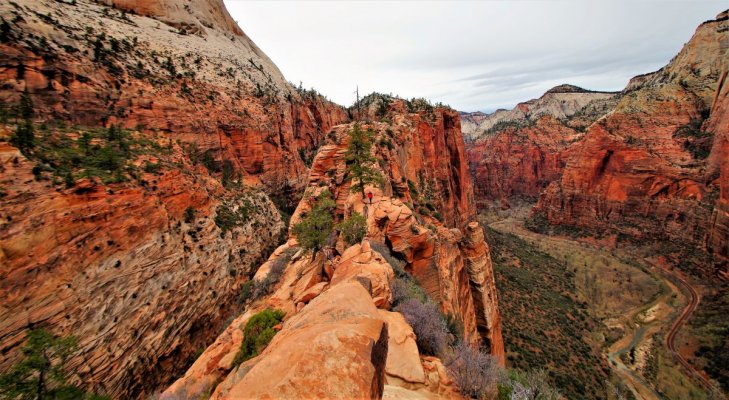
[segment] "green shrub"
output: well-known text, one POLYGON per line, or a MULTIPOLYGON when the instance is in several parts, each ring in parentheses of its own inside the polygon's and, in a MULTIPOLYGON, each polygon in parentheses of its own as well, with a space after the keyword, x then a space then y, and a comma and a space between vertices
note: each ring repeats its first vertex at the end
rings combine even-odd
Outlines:
POLYGON ((158 161, 158 163, 151 163, 147 161, 144 166, 143 168, 144 172, 148 173, 157 174, 161 169, 161 165, 158 161))
POLYGON ((12 145, 17 147, 26 157, 35 146, 35 137, 34 128, 32 124, 29 120, 25 120, 17 125, 15 133, 11 136, 10 141, 12 145))
POLYGON ((318 196, 312 209, 301 221, 293 227, 293 232, 300 244, 305 249, 310 249, 316 251, 325 245, 334 227, 334 222, 332 213, 336 205, 329 191, 326 190, 318 196))
POLYGON ((347 246, 350 246, 361 242, 367 233, 367 225, 366 220, 360 213, 353 213, 350 217, 337 226, 347 246))
POLYGON ((249 220, 250 215, 250 201, 246 200, 243 205, 240 206, 235 209, 226 204, 222 204, 217 207, 214 220, 216 224, 221 230, 223 234, 236 226, 240 226, 244 224, 249 220))
POLYGON ((244 329, 244 337, 240 348, 233 361, 233 368, 248 360, 259 355, 267 346, 275 335, 276 331, 272 328, 281 322, 285 314, 279 310, 266 309, 252 316, 247 323, 244 329))

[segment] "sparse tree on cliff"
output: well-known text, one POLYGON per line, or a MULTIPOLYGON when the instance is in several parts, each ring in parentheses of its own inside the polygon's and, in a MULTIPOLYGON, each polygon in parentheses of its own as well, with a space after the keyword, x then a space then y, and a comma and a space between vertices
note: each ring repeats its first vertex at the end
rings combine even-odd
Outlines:
POLYGON ((293 232, 302 247, 306 249, 313 249, 315 252, 324 246, 334 227, 334 221, 332 213, 336 205, 329 191, 323 191, 317 198, 312 208, 302 220, 293 227, 293 232))
POLYGON ((24 358, 16 364, 6 373, 0 376, 0 399, 82 399, 86 397, 85 393, 76 387, 67 384, 67 374, 65 370, 65 362, 77 346, 75 337, 57 337, 44 330, 38 329, 29 332, 27 341, 22 350, 24 358))
POLYGON ((345 157, 347 168, 347 173, 352 180, 351 191, 354 192, 360 191, 365 200, 365 193, 364 189, 366 185, 378 183, 382 182, 382 177, 380 173, 374 166, 376 159, 371 153, 371 149, 374 141, 374 131, 371 129, 363 130, 357 122, 349 133, 349 141, 345 157))
POLYGON ((32 122, 32 118, 34 114, 33 102, 26 88, 21 96, 18 108, 18 114, 23 120, 17 125, 15 134, 11 138, 11 143, 19 149, 22 153, 27 155, 35 145, 35 134, 32 122))

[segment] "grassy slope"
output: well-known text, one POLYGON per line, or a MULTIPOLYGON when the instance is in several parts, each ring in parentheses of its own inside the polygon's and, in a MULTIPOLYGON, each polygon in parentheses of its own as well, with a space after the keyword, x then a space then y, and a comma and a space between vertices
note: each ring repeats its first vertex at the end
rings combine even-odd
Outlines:
POLYGON ((599 322, 589 314, 577 300, 577 290, 573 282, 572 272, 567 270, 561 262, 533 248, 526 242, 512 235, 504 235, 487 228, 488 243, 492 246, 492 254, 503 321, 503 330, 509 366, 520 369, 547 368, 551 379, 561 392, 572 399, 605 398, 603 383, 608 377, 609 370, 597 347, 591 343, 592 333, 602 329, 599 322))

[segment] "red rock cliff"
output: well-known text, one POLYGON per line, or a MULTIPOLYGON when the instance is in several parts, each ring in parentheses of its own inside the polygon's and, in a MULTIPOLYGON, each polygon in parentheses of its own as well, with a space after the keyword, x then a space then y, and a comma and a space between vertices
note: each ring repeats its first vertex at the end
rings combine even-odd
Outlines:
MULTIPOLYGON (((636 237, 655 237, 657 232, 670 239, 697 246, 705 244, 718 255, 726 254, 726 192, 717 193, 726 179, 726 137, 729 126, 726 122, 726 77, 729 59, 726 43, 729 39, 727 15, 723 13, 717 19, 703 23, 677 56, 663 69, 646 77, 623 96, 614 111, 590 127, 584 139, 572 149, 562 178, 548 187, 539 200, 538 210, 545 213, 551 222, 589 227, 608 227, 636 237)), ((719 264, 711 273, 726 274, 726 264, 719 264)))
POLYGON ((585 128, 610 111, 621 97, 621 93, 592 92, 570 85, 561 85, 547 91, 541 98, 521 103, 512 110, 499 110, 491 114, 475 113, 462 113, 469 122, 464 125, 463 131, 467 141, 466 148, 470 170, 473 176, 476 199, 479 204, 501 199, 505 205, 510 197, 517 197, 535 199, 548 184, 560 178, 565 165, 569 147, 583 138, 585 128))
POLYGON ((148 393, 163 383, 222 327, 227 316, 234 312, 240 286, 254 272, 250 269, 269 253, 284 227, 277 210, 263 193, 244 193, 226 190, 199 165, 194 167, 177 145, 172 154, 158 159, 164 166, 159 173, 142 173, 140 181, 106 185, 85 180, 69 190, 35 178, 32 170, 37 162, 28 160, 13 147, 0 142, 0 180, 3 184, 2 219, 0 226, 0 332, 1 366, 6 367, 16 360, 28 328, 43 327, 61 335, 75 335, 79 340, 79 348, 67 365, 78 374, 74 378, 96 392, 126 399, 148 393), (223 205, 232 210, 250 208, 249 217, 226 233, 217 226, 215 220, 223 205), (193 218, 184 216, 191 209, 193 218))
POLYGON ((519 128, 515 127, 506 128, 490 136, 486 136, 466 146, 469 166, 473 176, 475 197, 479 203, 489 200, 507 199, 513 197, 537 198, 540 192, 550 183, 560 177, 565 164, 566 150, 570 144, 580 140, 584 135, 549 116, 543 116, 532 126, 519 128))
POLYGON ((39 116, 46 120, 66 120, 72 123, 89 126, 114 123, 126 127, 166 133, 172 137, 195 143, 201 151, 207 151, 216 158, 229 158, 250 183, 266 182, 269 193, 291 186, 301 188, 307 170, 305 163, 330 127, 348 119, 345 110, 311 91, 298 90, 288 83, 274 64, 231 20, 221 1, 198 1, 183 4, 175 0, 140 2, 110 1, 117 9, 82 0, 72 5, 63 2, 37 3, 32 7, 14 3, 0 4, 0 16, 11 22, 8 42, 0 44, 0 78, 5 84, 0 93, 0 100, 6 103, 16 103, 21 92, 26 89, 32 94, 39 116), (191 30, 184 27, 195 23, 201 29, 191 30))
POLYGON ((205 346, 235 310, 240 286, 274 247, 284 226, 268 196, 251 186, 293 198, 306 183, 308 161, 330 127, 348 119, 345 110, 311 91, 297 90, 287 82, 272 62, 235 25, 220 1, 109 1, 115 8, 96 2, 81 0, 73 2, 1 2, 0 15, 8 24, 0 44, 0 99, 4 111, 14 109, 25 89, 34 103, 37 135, 45 140, 77 140, 83 131, 114 123, 133 131, 138 140, 155 144, 155 155, 144 155, 124 166, 135 175, 125 182, 106 184, 95 178, 72 182, 67 189, 43 170, 44 161, 33 155, 29 160, 6 142, 10 132, 1 125, 0 160, 1 197, 0 202, 0 371, 15 361, 28 328, 44 327, 59 335, 77 335, 81 345, 68 364, 77 373, 73 379, 89 389, 118 398, 145 397, 183 367, 198 349, 205 346), (226 160, 233 166, 233 180, 247 188, 223 188, 219 179, 226 160), (215 218, 233 218, 234 226, 222 228, 215 218), (144 168, 145 160, 153 162, 158 170, 144 168), (63 128, 41 129, 42 123, 63 128))
MULTIPOLYGON (((362 122, 363 129, 372 128, 376 134, 374 153, 381 162, 378 168, 386 179, 381 187, 367 187, 373 198, 364 202, 361 194, 350 192, 344 157, 351 124, 334 127, 314 159, 305 196, 292 217, 293 224, 310 210, 315 196, 327 189, 335 196, 337 219, 347 218, 356 212, 367 216, 367 236, 361 243, 347 247, 340 237, 331 257, 293 249, 297 240, 292 236, 259 270, 254 279, 263 280, 275 265, 285 263, 284 272, 271 296, 255 302, 202 354, 185 375, 163 393, 162 399, 173 399, 183 394, 191 396, 212 391, 214 400, 253 397, 307 397, 313 395, 328 397, 375 398, 382 396, 436 396, 459 398, 457 389, 440 360, 419 355, 413 330, 401 314, 392 311, 394 267, 382 254, 396 255, 440 308, 463 322, 465 336, 472 344, 484 344, 503 365, 504 359, 499 313, 489 249, 478 223, 460 224, 464 216, 449 218, 420 214, 411 208, 420 200, 413 192, 421 190, 413 183, 403 182, 402 177, 413 176, 419 157, 410 146, 411 140, 433 132, 432 128, 423 129, 423 114, 391 111, 386 122, 362 122), (252 314, 268 307, 284 310, 287 315, 278 334, 262 354, 235 368, 231 364, 243 337, 241 330, 252 314)), ((449 142, 441 134, 456 135, 452 140, 462 142, 459 131, 437 130, 433 142, 449 142)), ((430 123, 440 124, 439 114, 450 110, 436 109, 430 123)), ((440 182, 440 188, 453 187, 454 182, 440 182)), ((454 179, 454 174, 439 179, 454 179)))

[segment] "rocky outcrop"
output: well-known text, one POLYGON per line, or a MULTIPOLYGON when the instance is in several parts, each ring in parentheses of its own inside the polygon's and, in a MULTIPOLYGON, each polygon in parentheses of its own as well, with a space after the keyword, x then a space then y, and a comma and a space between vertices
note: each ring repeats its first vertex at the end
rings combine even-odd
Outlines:
MULTIPOLYGON (((729 39, 726 12, 716 19, 703 23, 677 56, 657 73, 647 76, 622 97, 614 111, 590 127, 583 140, 572 148, 561 179, 551 184, 540 197, 538 211, 544 213, 551 222, 593 228, 611 228, 635 237, 661 237, 694 246, 703 246, 708 241, 710 249, 720 256, 726 253, 725 217, 726 197, 717 193, 726 178, 724 163, 726 130, 726 74, 729 69, 726 43, 729 39)), ((713 270, 707 265, 707 274, 724 274, 727 266, 720 265, 713 270)))
POLYGON ((274 64, 231 20, 220 0, 185 1, 167 0, 138 2, 107 0, 114 8, 86 0, 74 2, 49 2, 30 5, 7 3, 0 4, 0 16, 9 23, 8 41, 0 44, 0 78, 4 83, 0 96, 2 102, 8 104, 17 102, 21 92, 27 89, 33 98, 38 116, 45 120, 59 120, 86 126, 115 124, 148 132, 162 132, 173 138, 196 144, 196 152, 218 160, 228 159, 249 185, 265 183, 268 193, 290 195, 304 184, 310 157, 329 128, 347 119, 346 111, 312 91, 295 88, 287 82, 274 64))
MULTIPOLYGON (((433 106, 421 99, 409 101, 385 95, 374 93, 362 100, 362 118, 371 121, 362 127, 376 131, 375 155, 380 161, 379 166, 387 177, 384 188, 385 195, 413 204, 416 213, 435 217, 448 226, 462 227, 475 216, 472 181, 468 168, 458 112, 443 106, 433 106)), ((327 158, 324 162, 313 165, 310 177, 311 182, 329 182, 332 174, 336 176, 337 184, 349 185, 344 180, 345 166, 341 158, 346 147, 347 132, 351 129, 352 125, 342 125, 335 128, 329 135, 334 141, 330 140, 320 150, 317 157, 327 158)), ((348 194, 349 186, 337 187, 337 193, 348 194)), ((353 109, 352 114, 358 113, 353 109)))
POLYGON ((580 120, 583 116, 593 121, 608 112, 614 105, 620 94, 611 92, 598 92, 586 90, 573 85, 563 84, 549 90, 539 98, 520 103, 511 110, 501 109, 489 114, 480 112, 468 113, 461 113, 463 132, 466 142, 473 142, 492 135, 508 127, 517 128, 531 125, 544 116, 551 116, 559 120, 574 119, 572 127, 584 127, 580 120))
POLYGON ((212 395, 218 399, 271 398, 380 398, 383 392, 386 356, 388 351, 388 326, 380 317, 370 297, 369 290, 355 279, 335 285, 313 300, 298 313, 287 320, 282 329, 246 373, 225 393, 212 395))
MULTIPOLYGON (((422 129, 422 124, 410 124, 407 119, 413 116, 391 112, 392 123, 374 122, 362 125, 362 129, 372 129, 376 133, 374 154, 383 161, 379 166, 385 179, 382 189, 375 187, 367 189, 373 196, 366 209, 361 194, 351 193, 346 176, 345 150, 351 125, 337 126, 329 135, 328 143, 321 148, 314 161, 309 179, 308 196, 301 203, 292 217, 292 223, 296 223, 302 214, 308 212, 316 195, 326 188, 332 192, 337 203, 337 209, 342 217, 354 212, 367 216, 369 226, 377 228, 369 230, 368 237, 387 243, 391 250, 402 257, 408 264, 408 271, 412 273, 432 298, 440 303, 442 310, 460 318, 464 324, 466 335, 475 343, 495 344, 497 358, 502 356, 498 350, 502 346, 495 288, 490 266, 490 254, 482 236, 473 236, 471 242, 463 240, 462 229, 467 228, 463 223, 465 216, 456 207, 453 214, 448 212, 449 203, 441 202, 437 188, 448 188, 463 185, 469 192, 462 194, 466 200, 471 196, 470 181, 466 180, 466 185, 455 180, 463 180, 462 175, 453 173, 445 176, 452 181, 443 182, 442 178, 434 179, 440 186, 419 186, 411 181, 408 185, 403 177, 411 176, 413 168, 418 169, 420 156, 410 148, 409 138, 417 138, 423 135, 412 131, 422 129), (443 215, 455 215, 450 218, 441 216, 442 222, 425 207, 417 204, 442 204, 443 215), (474 269, 470 272, 462 252, 470 250, 473 257, 470 264, 474 269), (418 214, 409 204, 429 215, 418 214), (472 292, 476 293, 479 304, 475 304, 472 292), (475 277, 480 273, 486 273, 486 277, 475 277), (481 296, 488 293, 488 300, 481 296)), ((429 182, 428 172, 423 172, 421 182, 429 182)), ((398 103, 394 101, 390 105, 397 108, 398 103)), ((459 140, 458 131, 452 131, 459 140)))
POLYGON ((484 238, 483 230, 477 222, 472 222, 466 227, 461 245, 464 261, 471 283, 471 293, 474 301, 477 329, 481 337, 485 341, 484 346, 491 349, 491 354, 496 357, 504 365, 504 346, 501 334, 501 317, 499 313, 494 274, 490 255, 490 249, 484 238))
MULTIPOLYGON (((334 214, 335 220, 343 220, 358 212, 367 218, 367 235, 361 243, 347 246, 340 237, 326 252, 298 252, 288 260, 281 258, 297 245, 292 234, 288 243, 281 246, 259 270, 254 279, 261 281, 269 274, 274 264, 285 263, 284 271, 273 293, 249 306, 250 311, 274 308, 286 311, 286 318, 280 331, 262 354, 235 368, 228 363, 237 351, 246 314, 235 321, 215 343, 202 354, 185 375, 162 395, 162 399, 211 392, 216 399, 256 397, 307 397, 313 394, 329 397, 433 398, 440 396, 459 398, 457 389, 439 358, 420 356, 412 329, 403 316, 390 310, 393 297, 394 269, 382 252, 403 260, 405 270, 411 273, 442 311, 463 322, 465 338, 475 345, 486 345, 503 365, 504 358, 496 293, 489 249, 478 223, 461 224, 466 215, 454 211, 442 222, 432 215, 420 215, 409 206, 418 200, 413 194, 419 187, 404 180, 419 163, 420 154, 411 144, 424 134, 412 131, 420 129, 432 134, 432 128, 423 128, 421 115, 390 112, 391 122, 362 122, 362 129, 374 129, 376 145, 373 151, 381 162, 377 167, 384 178, 383 186, 365 188, 373 197, 365 201, 360 193, 350 192, 344 156, 352 124, 334 127, 314 159, 306 192, 291 219, 293 225, 310 211, 317 196, 326 190, 332 193, 336 204, 334 214)), ((455 183, 442 180, 464 179, 458 172, 440 177, 439 188, 453 188, 455 183)), ((431 141, 449 143, 445 138, 431 137, 431 141)), ((440 125, 440 118, 430 119, 440 125)))

